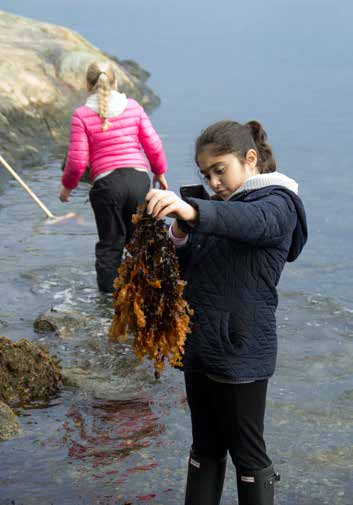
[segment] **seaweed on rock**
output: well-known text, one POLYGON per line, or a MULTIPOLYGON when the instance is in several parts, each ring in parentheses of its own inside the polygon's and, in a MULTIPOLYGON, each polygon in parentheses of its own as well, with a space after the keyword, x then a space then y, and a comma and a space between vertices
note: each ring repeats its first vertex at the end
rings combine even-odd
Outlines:
POLYGON ((166 225, 150 216, 146 213, 145 205, 140 205, 132 220, 135 226, 131 241, 126 245, 127 255, 118 270, 118 276, 115 280, 114 286, 115 290, 114 297, 115 314, 110 328, 109 335, 111 341, 126 341, 129 333, 134 335, 133 348, 138 358, 142 359, 146 356, 154 362, 155 369, 158 373, 164 368, 166 359, 172 366, 182 366, 182 358, 186 336, 190 331, 189 327, 192 310, 182 296, 186 282, 180 279, 179 268, 174 245, 169 238, 166 225))
POLYGON ((46 401, 52 396, 57 394, 62 385, 62 378, 60 364, 56 357, 51 356, 45 348, 43 348, 24 338, 16 342, 12 342, 9 338, 0 335, 0 400, 12 406, 19 405, 25 405, 37 401, 46 401))

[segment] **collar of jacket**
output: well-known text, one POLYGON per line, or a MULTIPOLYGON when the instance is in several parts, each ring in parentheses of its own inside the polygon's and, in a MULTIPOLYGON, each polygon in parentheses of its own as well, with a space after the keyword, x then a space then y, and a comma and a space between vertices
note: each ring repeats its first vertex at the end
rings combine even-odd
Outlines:
MULTIPOLYGON (((113 89, 108 97, 107 112, 107 118, 115 117, 121 114, 125 109, 128 103, 128 99, 124 93, 120 93, 113 89)), ((94 112, 98 113, 99 109, 98 104, 98 93, 94 93, 88 97, 85 105, 92 109, 94 112)))
POLYGON ((274 173, 260 174, 253 176, 246 180, 244 184, 237 190, 227 198, 228 201, 233 199, 233 197, 242 194, 246 192, 262 189, 269 186, 279 186, 289 190, 298 195, 298 184, 295 180, 290 178, 283 174, 278 172, 272 172, 274 173))
MULTIPOLYGON (((270 185, 261 188, 250 190, 244 190, 238 193, 235 193, 229 197, 226 201, 227 202, 241 201, 245 199, 250 202, 251 201, 257 200, 265 196, 276 193, 279 191, 286 193, 294 198, 300 199, 298 198, 300 197, 287 188, 279 185, 270 185)), ((224 201, 223 199, 219 201, 224 201)))

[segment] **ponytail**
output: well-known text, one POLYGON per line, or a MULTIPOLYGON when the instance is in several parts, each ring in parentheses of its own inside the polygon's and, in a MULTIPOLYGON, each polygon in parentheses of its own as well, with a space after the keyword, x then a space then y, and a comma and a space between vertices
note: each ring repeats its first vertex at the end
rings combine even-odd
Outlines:
POLYGON ((252 136, 256 145, 259 156, 258 165, 260 173, 268 173, 276 171, 276 163, 270 146, 267 142, 267 135, 261 124, 257 121, 253 120, 248 122, 245 126, 249 128, 252 136))
POLYGON ((102 63, 94 62, 89 65, 86 75, 86 78, 89 90, 93 92, 97 91, 98 95, 98 115, 103 119, 102 130, 106 131, 111 125, 107 118, 108 114, 108 100, 110 93, 116 82, 116 78, 114 70, 110 63, 102 63))

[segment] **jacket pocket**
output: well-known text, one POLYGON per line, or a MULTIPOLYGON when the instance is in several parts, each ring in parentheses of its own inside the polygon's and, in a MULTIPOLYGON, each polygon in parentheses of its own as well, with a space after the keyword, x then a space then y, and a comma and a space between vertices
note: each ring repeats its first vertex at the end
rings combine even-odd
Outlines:
POLYGON ((226 353, 232 352, 232 345, 229 338, 229 325, 230 313, 225 311, 215 309, 205 305, 200 305, 195 308, 195 314, 193 318, 191 341, 199 346, 200 350, 208 356, 213 356, 219 358, 226 353))
POLYGON ((229 321, 229 339, 233 352, 237 354, 247 355, 252 353, 255 344, 254 337, 256 322, 256 316, 255 314, 256 310, 255 306, 244 301, 243 305, 238 307, 237 311, 230 314, 229 321))

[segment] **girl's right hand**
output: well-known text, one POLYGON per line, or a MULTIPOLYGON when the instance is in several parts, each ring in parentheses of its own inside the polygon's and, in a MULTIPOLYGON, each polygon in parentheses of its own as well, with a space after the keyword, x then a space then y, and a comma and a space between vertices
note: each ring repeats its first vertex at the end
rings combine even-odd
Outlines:
POLYGON ((172 217, 181 219, 189 222, 196 221, 198 214, 195 208, 180 198, 174 192, 165 190, 151 189, 146 196, 147 206, 147 212, 158 220, 167 217, 172 217))
POLYGON ((72 190, 68 189, 63 186, 62 185, 61 190, 59 196, 59 200, 60 198, 61 202, 67 202, 69 201, 69 197, 71 193, 72 190))

